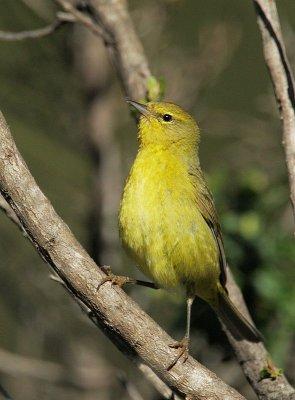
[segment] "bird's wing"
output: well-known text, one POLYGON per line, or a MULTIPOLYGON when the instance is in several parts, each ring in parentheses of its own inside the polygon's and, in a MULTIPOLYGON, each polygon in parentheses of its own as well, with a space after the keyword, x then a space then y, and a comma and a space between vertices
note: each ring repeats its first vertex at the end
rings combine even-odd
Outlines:
POLYGON ((195 168, 189 171, 189 173, 193 178, 193 182, 196 189, 196 199, 197 205, 204 219, 210 228, 215 239, 219 250, 220 267, 221 271, 220 276, 220 282, 225 289, 226 281, 226 271, 227 265, 224 248, 220 224, 219 223, 217 212, 214 205, 213 197, 209 188, 208 187, 203 174, 200 168, 195 168))

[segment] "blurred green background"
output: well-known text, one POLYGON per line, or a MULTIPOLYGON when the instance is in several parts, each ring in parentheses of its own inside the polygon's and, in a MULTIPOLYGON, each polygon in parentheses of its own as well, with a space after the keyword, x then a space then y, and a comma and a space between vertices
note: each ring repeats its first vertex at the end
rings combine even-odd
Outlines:
MULTIPOLYGON (((251 1, 239 2, 232 0, 197 2, 193 0, 134 0, 129 3, 134 23, 146 50, 154 75, 163 78, 166 86, 165 99, 176 102, 188 109, 198 120, 202 133, 201 160, 215 198, 223 229, 228 260, 243 291, 255 321, 266 338, 266 343, 274 359, 294 384, 295 356, 294 225, 289 199, 288 181, 283 153, 280 122, 268 74, 262 57, 261 42, 251 1)), ((135 276, 141 276, 123 253, 118 238, 116 217, 122 186, 136 152, 136 128, 122 96, 121 90, 102 43, 80 26, 67 25, 48 38, 18 42, 0 42, 0 107, 10 126, 17 144, 37 182, 78 238, 99 263, 112 266, 114 272, 135 276)), ((132 390, 138 391, 138 399, 161 399, 140 374, 86 318, 61 287, 49 278, 50 270, 4 214, 0 214, 0 382, 15 399, 74 399, 91 400, 132 399, 132 390)), ((250 400, 255 398, 237 363, 215 316, 202 301, 196 301, 193 308, 192 354, 250 400)), ((185 321, 184 300, 173 294, 128 286, 129 294, 176 339, 182 337, 185 321)), ((50 0, 0 0, 0 30, 17 31, 38 28, 52 21, 56 10, 50 0)), ((295 1, 280 0, 278 5, 288 54, 293 66, 295 61, 295 1)))

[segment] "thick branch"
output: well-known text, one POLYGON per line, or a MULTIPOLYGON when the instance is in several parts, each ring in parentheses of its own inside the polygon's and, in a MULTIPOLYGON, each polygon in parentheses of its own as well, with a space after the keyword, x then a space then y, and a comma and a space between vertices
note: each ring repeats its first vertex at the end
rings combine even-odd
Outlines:
POLYGON ((148 315, 143 312, 135 302, 126 295, 124 291, 117 287, 113 287, 108 283, 102 286, 97 293, 96 289, 104 274, 77 241, 67 226, 56 213, 49 201, 40 190, 18 151, 2 114, 0 114, 0 192, 15 212, 33 244, 41 256, 57 273, 78 299, 91 309, 93 317, 104 332, 114 343, 117 347, 133 360, 141 359, 154 370, 160 378, 172 388, 185 397, 192 399, 242 399, 243 397, 223 382, 214 374, 191 357, 185 364, 178 363, 171 371, 167 371, 167 367, 175 357, 175 351, 168 346, 172 340, 148 315))
MULTIPOLYGON (((138 359, 136 360, 134 359, 132 360, 145 377, 152 385, 159 394, 161 394, 164 399, 171 400, 180 400, 180 399, 173 390, 170 389, 168 385, 161 380, 151 368, 138 359)), ((82 312, 87 315, 87 316, 96 326, 100 327, 95 316, 92 312, 90 308, 89 308, 75 296, 75 295, 65 284, 65 282, 56 275, 51 275, 50 278, 63 286, 72 297, 74 301, 78 304, 82 312)))
POLYGON ((75 17, 76 21, 80 23, 90 30, 93 33, 97 36, 102 37, 105 43, 106 44, 110 44, 114 45, 114 42, 112 38, 107 31, 103 30, 99 25, 95 23, 91 17, 78 10, 70 1, 64 0, 54 0, 57 4, 61 6, 66 12, 71 14, 75 17))
POLYGON ((147 60, 141 43, 136 33, 130 16, 127 8, 127 4, 125 0, 111 0, 107 2, 99 0, 91 0, 88 2, 92 5, 93 10, 96 15, 101 27, 113 38, 115 45, 107 47, 124 89, 126 96, 130 98, 139 100, 145 98, 147 90, 147 80, 151 75, 147 60))
MULTIPOLYGON (((137 36, 127 8, 127 4, 125 0, 89 0, 95 14, 102 28, 114 39, 115 45, 107 47, 121 81, 125 94, 129 97, 136 99, 140 99, 145 97, 147 90, 147 78, 151 76, 149 65, 142 46, 137 36)), ((289 384, 284 376, 280 376, 274 381, 268 380, 260 380, 260 371, 267 366, 267 361, 269 357, 263 343, 252 343, 245 341, 238 341, 233 338, 228 331, 225 331, 236 354, 239 362, 248 380, 260 399, 274 399, 276 398, 287 399, 295 394, 294 390, 289 384)), ((246 305, 240 290, 230 274, 227 286, 232 299, 237 306, 245 315, 249 315, 246 305)))
POLYGON ((283 128, 283 141, 289 178, 290 192, 294 215, 295 218, 295 100, 294 77, 286 54, 284 42, 282 36, 279 19, 276 7, 275 0, 254 0, 254 4, 257 15, 257 19, 262 37, 263 50, 266 64, 269 70, 273 85, 281 117, 283 128))

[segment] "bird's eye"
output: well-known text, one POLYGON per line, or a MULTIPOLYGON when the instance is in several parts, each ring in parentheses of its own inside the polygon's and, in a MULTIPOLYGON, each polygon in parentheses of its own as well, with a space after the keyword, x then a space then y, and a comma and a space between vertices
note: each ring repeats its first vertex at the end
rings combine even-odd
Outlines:
POLYGON ((169 114, 164 114, 163 117, 162 117, 165 122, 168 122, 172 120, 172 116, 169 114))

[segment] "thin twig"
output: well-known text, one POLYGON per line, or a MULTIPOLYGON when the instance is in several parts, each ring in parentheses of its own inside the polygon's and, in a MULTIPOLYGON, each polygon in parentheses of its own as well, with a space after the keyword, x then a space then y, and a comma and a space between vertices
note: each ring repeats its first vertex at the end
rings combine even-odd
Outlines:
POLYGON ((146 365, 141 362, 137 362, 137 366, 142 373, 143 373, 145 377, 162 396, 164 399, 169 400, 180 400, 180 397, 174 392, 146 365))
POLYGON ((28 39, 34 39, 39 38, 50 35, 51 34, 55 32, 69 21, 67 20, 57 19, 54 21, 49 25, 39 29, 27 31, 16 32, 12 32, 0 31, 0 40, 5 41, 20 41, 28 39))
POLYGON ((0 208, 13 223, 21 230, 24 235, 25 237, 26 235, 26 233, 23 228, 19 219, 15 213, 9 205, 1 194, 0 195, 0 208))
POLYGON ((131 400, 144 400, 142 396, 136 387, 127 377, 125 373, 121 372, 117 375, 120 383, 127 393, 130 399, 131 400))
POLYGON ((6 388, 5 390, 1 384, 0 385, 0 393, 2 396, 4 400, 12 400, 12 398, 8 392, 7 393, 6 388))

